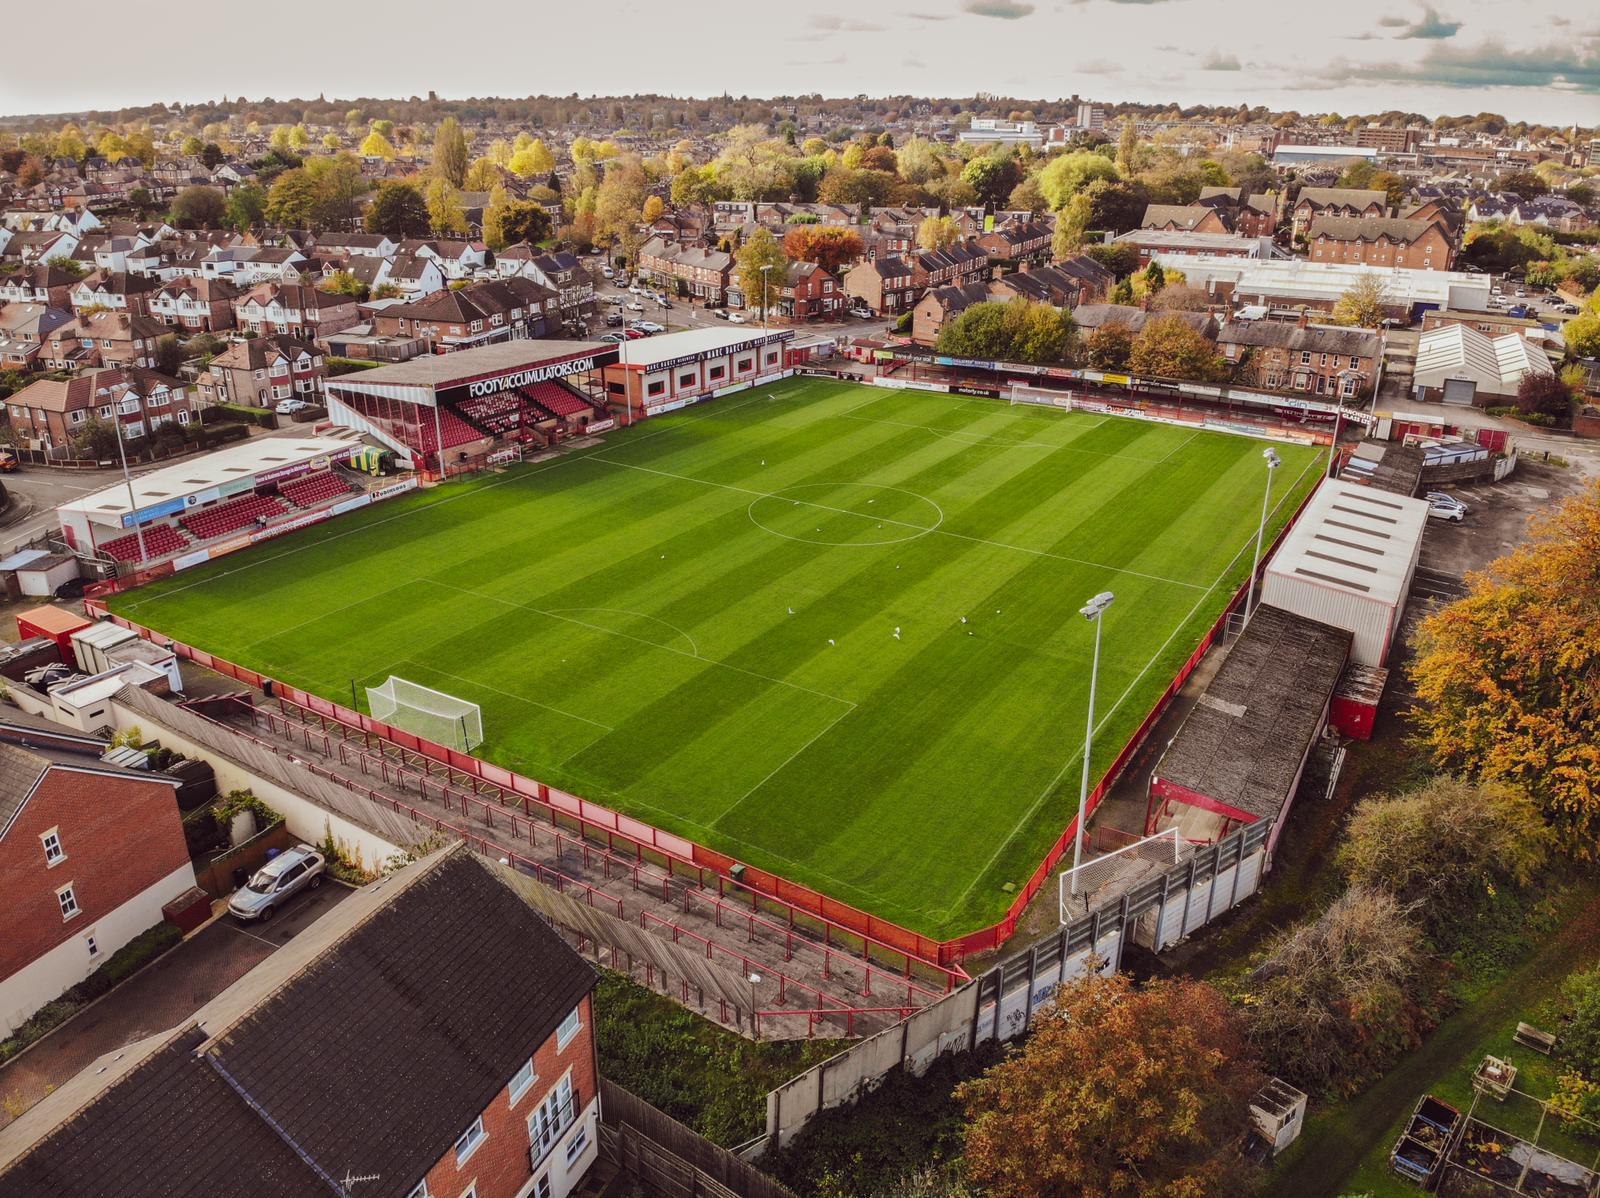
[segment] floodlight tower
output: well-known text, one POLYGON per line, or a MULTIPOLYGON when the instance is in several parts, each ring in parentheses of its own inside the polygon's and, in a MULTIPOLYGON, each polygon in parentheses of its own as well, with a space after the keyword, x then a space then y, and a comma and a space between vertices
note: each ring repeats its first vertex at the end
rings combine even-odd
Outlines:
POLYGON ((1263 450, 1263 456, 1267 469, 1267 478, 1250 579, 1245 614, 1246 623, 1253 613, 1255 602, 1256 582, 1263 542, 1265 521, 1267 517, 1274 473, 1281 464, 1281 459, 1276 450, 1269 447, 1263 450))
POLYGON ((1091 769, 1091 758, 1101 626, 1103 614, 1116 597, 1110 591, 1097 594, 1080 610, 1080 614, 1093 623, 1095 631, 1086 729, 1084 745, 1080 793, 1080 805, 1076 826, 1071 893, 1076 893, 1085 830, 1088 814, 1086 807, 1091 769))

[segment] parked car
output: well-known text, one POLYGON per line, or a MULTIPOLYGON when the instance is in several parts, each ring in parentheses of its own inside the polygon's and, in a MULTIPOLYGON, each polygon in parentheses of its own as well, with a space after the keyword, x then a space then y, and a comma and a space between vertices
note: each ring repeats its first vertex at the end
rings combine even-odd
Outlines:
POLYGON ((327 863, 323 856, 309 845, 299 844, 286 850, 266 863, 230 900, 227 911, 241 921, 262 921, 270 919, 276 911, 297 894, 321 886, 327 863))
POLYGON ((19 468, 19 461, 15 453, 9 449, 0 449, 0 472, 7 473, 16 472, 19 468))
POLYGON ((622 316, 617 313, 609 313, 604 318, 605 326, 614 328, 622 326, 623 322, 622 316))
POLYGON ((646 334, 642 331, 636 328, 623 329, 622 337, 627 340, 633 340, 645 338, 646 334))
POLYGON ((279 401, 275 406, 274 411, 278 414, 292 414, 306 409, 310 406, 304 401, 294 398, 289 398, 279 401))
POLYGON ((1534 310, 1523 304, 1519 303, 1511 306, 1506 313, 1513 318, 1525 318, 1534 315, 1534 310))
POLYGON ((635 295, 639 295, 644 293, 644 289, 637 284, 632 284, 627 287, 628 292, 635 295))
POLYGON ((646 320, 637 320, 632 323, 631 327, 646 333, 651 334, 661 333, 666 331, 665 327, 657 322, 646 320))
POLYGON ((663 309, 672 309, 674 306, 671 300, 663 298, 658 302, 663 309))
POLYGON ((615 271, 609 266, 602 266, 601 271, 602 276, 609 280, 615 278, 615 271))
POLYGON ((1461 523, 1469 510, 1465 504, 1455 497, 1443 492, 1431 492, 1426 495, 1429 506, 1429 517, 1461 523))
POLYGON ((731 319, 730 313, 725 309, 719 308, 714 310, 712 314, 715 318, 727 321, 731 319))
POLYGON ((624 332, 612 332, 600 335, 596 340, 609 343, 618 343, 629 339, 624 332))
POLYGON ((623 306, 630 311, 642 312, 644 308, 642 304, 636 301, 629 301, 623 306))
POLYGON ((726 318, 730 323, 739 324, 747 323, 747 318, 743 313, 737 312, 732 312, 727 314, 726 318))

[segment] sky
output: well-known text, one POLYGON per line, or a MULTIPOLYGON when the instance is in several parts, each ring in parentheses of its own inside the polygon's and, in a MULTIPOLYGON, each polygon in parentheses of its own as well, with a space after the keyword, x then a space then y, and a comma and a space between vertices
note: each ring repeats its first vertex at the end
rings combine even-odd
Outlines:
MULTIPOLYGON (((1428 116, 1491 111, 1534 123, 1600 125, 1600 6, 1589 0, 1454 0, 1436 5, 1398 0, 810 0, 679 0, 675 3, 474 0, 455 29, 437 1, 274 0, 269 6, 222 0, 175 21, 166 0, 75 0, 72 67, 57 54, 11 54, 0 74, 0 113, 43 113, 232 97, 389 97, 437 92, 442 97, 657 93, 680 96, 804 94, 1063 97, 1075 94, 1102 102, 1250 103, 1305 112, 1416 111, 1428 116)), ((6 40, 15 48, 58 39, 61 19, 48 6, 26 5, 6 18, 6 40)))

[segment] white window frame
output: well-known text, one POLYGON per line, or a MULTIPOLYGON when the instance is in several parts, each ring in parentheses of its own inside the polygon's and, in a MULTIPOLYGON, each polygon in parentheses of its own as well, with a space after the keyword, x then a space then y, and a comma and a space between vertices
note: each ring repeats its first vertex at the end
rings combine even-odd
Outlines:
POLYGON ((565 1150, 566 1164, 570 1167, 587 1149, 589 1145, 587 1121, 579 1119, 577 1123, 577 1130, 568 1141, 565 1150))
POLYGON ((481 1113, 458 1138, 455 1145, 455 1160, 457 1167, 463 1166, 488 1138, 481 1113))
POLYGON ((564 1050, 582 1028, 581 1005, 574 1007, 563 1020, 556 1030, 557 1047, 558 1051, 564 1050))
POLYGON ((534 1059, 530 1057, 512 1078, 509 1084, 509 1103, 512 1107, 523 1097, 538 1079, 534 1059))
POLYGON ((66 856, 58 827, 53 827, 40 835, 41 842, 45 856, 47 868, 53 868, 66 860, 66 856))
MULTIPOLYGON (((541 1160, 554 1146, 561 1134, 568 1129, 559 1124, 560 1112, 575 1105, 571 1073, 568 1072, 552 1086, 544 1098, 529 1115, 527 1122, 530 1145, 537 1150, 541 1160)), ((578 1116, 574 1108, 574 1122, 578 1116)))
POLYGON ((408 1198, 431 1198, 431 1196, 426 1179, 424 1179, 409 1193, 408 1198))
POLYGON ((89 959, 94 960, 99 958, 101 951, 97 942, 95 929, 83 934, 83 938, 89 959))
POLYGON ((82 913, 82 909, 76 897, 74 883, 70 882, 56 890, 59 908, 62 914, 63 922, 66 922, 82 913))

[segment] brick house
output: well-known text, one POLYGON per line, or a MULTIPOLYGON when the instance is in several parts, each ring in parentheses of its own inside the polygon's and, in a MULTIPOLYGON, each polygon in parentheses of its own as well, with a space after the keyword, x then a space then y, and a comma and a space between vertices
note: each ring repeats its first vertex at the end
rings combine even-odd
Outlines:
POLYGON ((1199 204, 1181 205, 1151 203, 1147 205, 1140 227, 1168 232, 1175 231, 1230 234, 1236 232, 1231 214, 1217 207, 1199 204))
POLYGON ((500 342, 541 338, 559 330, 561 319, 559 294, 527 277, 513 276, 502 279, 481 281, 455 290, 443 290, 413 302, 388 305, 373 311, 372 331, 375 336, 421 340, 430 352, 445 352, 500 342))
POLYGON ((1109 269, 1085 255, 1077 255, 1054 264, 1013 272, 1002 276, 988 286, 992 297, 998 299, 1023 298, 1060 307, 1075 308, 1081 305, 1105 301, 1115 283, 1115 276, 1109 269))
POLYGON ((1370 395, 1376 384, 1384 340, 1372 330, 1339 326, 1309 324, 1303 319, 1298 325, 1264 320, 1229 322, 1215 336, 1220 353, 1235 367, 1235 380, 1245 385, 1350 398, 1370 395))
POLYGON ((972 242, 958 242, 937 249, 918 252, 909 259, 913 274, 913 286, 917 290, 972 281, 988 276, 989 258, 983 250, 972 242))
POLYGON ((591 1000, 597 974, 512 888, 516 883, 457 843, 345 898, 314 925, 179 1025, 105 1057, 0 1133, 0 1197, 113 1193, 129 1198, 208 1193, 294 1198, 331 1191, 369 1198, 564 1198, 581 1186, 598 1156, 599 1081, 591 1000))
POLYGON ((69 446, 92 417, 110 421, 114 414, 121 420, 124 438, 138 438, 171 421, 184 426, 197 419, 198 405, 185 383, 149 369, 134 367, 110 367, 85 371, 66 380, 38 379, 3 401, 7 407, 10 426, 29 448, 45 451, 69 446))
POLYGON ((944 326, 974 304, 988 301, 992 298, 987 287, 981 281, 932 289, 925 293, 913 307, 912 340, 919 345, 934 346, 944 326))
POLYGON ((329 293, 301 284, 263 283, 233 302, 235 324, 243 330, 258 333, 283 333, 312 341, 319 335, 347 329, 359 321, 357 302, 353 296, 329 293))
POLYGON ((75 311, 96 308, 129 312, 141 315, 149 315, 150 300, 160 284, 156 279, 123 271, 103 271, 97 270, 80 280, 70 291, 71 305, 75 311))
POLYGON ((641 275, 664 284, 680 284, 692 297, 713 305, 724 304, 731 283, 734 267, 733 255, 724 251, 698 246, 691 246, 659 237, 653 237, 640 249, 638 270, 641 275))
POLYGON ((1385 191, 1361 189, 1306 187, 1300 191, 1291 210, 1291 222, 1292 234, 1297 237, 1306 237, 1313 221, 1321 217, 1334 217, 1354 219, 1381 219, 1388 215, 1388 195, 1385 191))
POLYGON ((235 343, 216 356, 198 380, 199 393, 204 405, 223 403, 270 408, 282 400, 296 397, 310 403, 322 403, 323 382, 328 373, 323 353, 316 346, 280 333, 248 339, 235 343))
POLYGON ((180 277, 160 285, 150 298, 149 314, 170 327, 190 333, 219 331, 234 328, 234 302, 239 296, 239 290, 227 279, 180 277))
POLYGON ((914 286, 914 267, 903 258, 895 255, 857 263, 844 275, 843 282, 845 292, 856 306, 863 307, 880 316, 896 315, 910 310, 920 290, 914 286))
POLYGON ((12 302, 0 306, 0 369, 15 370, 28 370, 42 364, 42 355, 53 331, 73 322, 73 315, 64 309, 31 302, 12 302))
POLYGON ((71 307, 71 290, 79 280, 63 267, 40 264, 16 272, 8 276, 0 276, 0 303, 36 303, 62 309, 71 307))
POLYGON ((51 332, 43 354, 44 365, 50 369, 71 371, 106 366, 154 368, 157 342, 169 332, 161 322, 151 317, 119 311, 83 312, 51 332))
POLYGON ((1207 186, 1202 188, 1196 201, 1196 205, 1211 207, 1229 215, 1234 233, 1248 237, 1271 237, 1276 232, 1279 196, 1275 191, 1253 194, 1240 187, 1207 186))
POLYGON ((1453 244, 1445 228, 1435 221, 1374 218, 1325 217, 1314 219, 1307 232, 1308 255, 1312 261, 1447 271, 1451 268, 1454 258, 1453 244))
POLYGON ((0 904, 5 910, 6 935, 0 937, 0 1034, 10 1033, 42 1006, 88 976, 123 945, 162 921, 162 906, 196 885, 175 796, 177 781, 164 775, 107 765, 99 759, 110 742, 9 709, 0 714, 0 904))
POLYGON ((978 234, 973 242, 984 252, 991 264, 1010 263, 1042 263, 1048 261, 1051 255, 1052 231, 1041 224, 1029 220, 997 223, 993 229, 978 234))
POLYGON ((843 312, 846 301, 844 291, 838 280, 831 272, 814 262, 790 262, 783 288, 778 297, 775 307, 778 314, 794 321, 830 318, 843 312))

